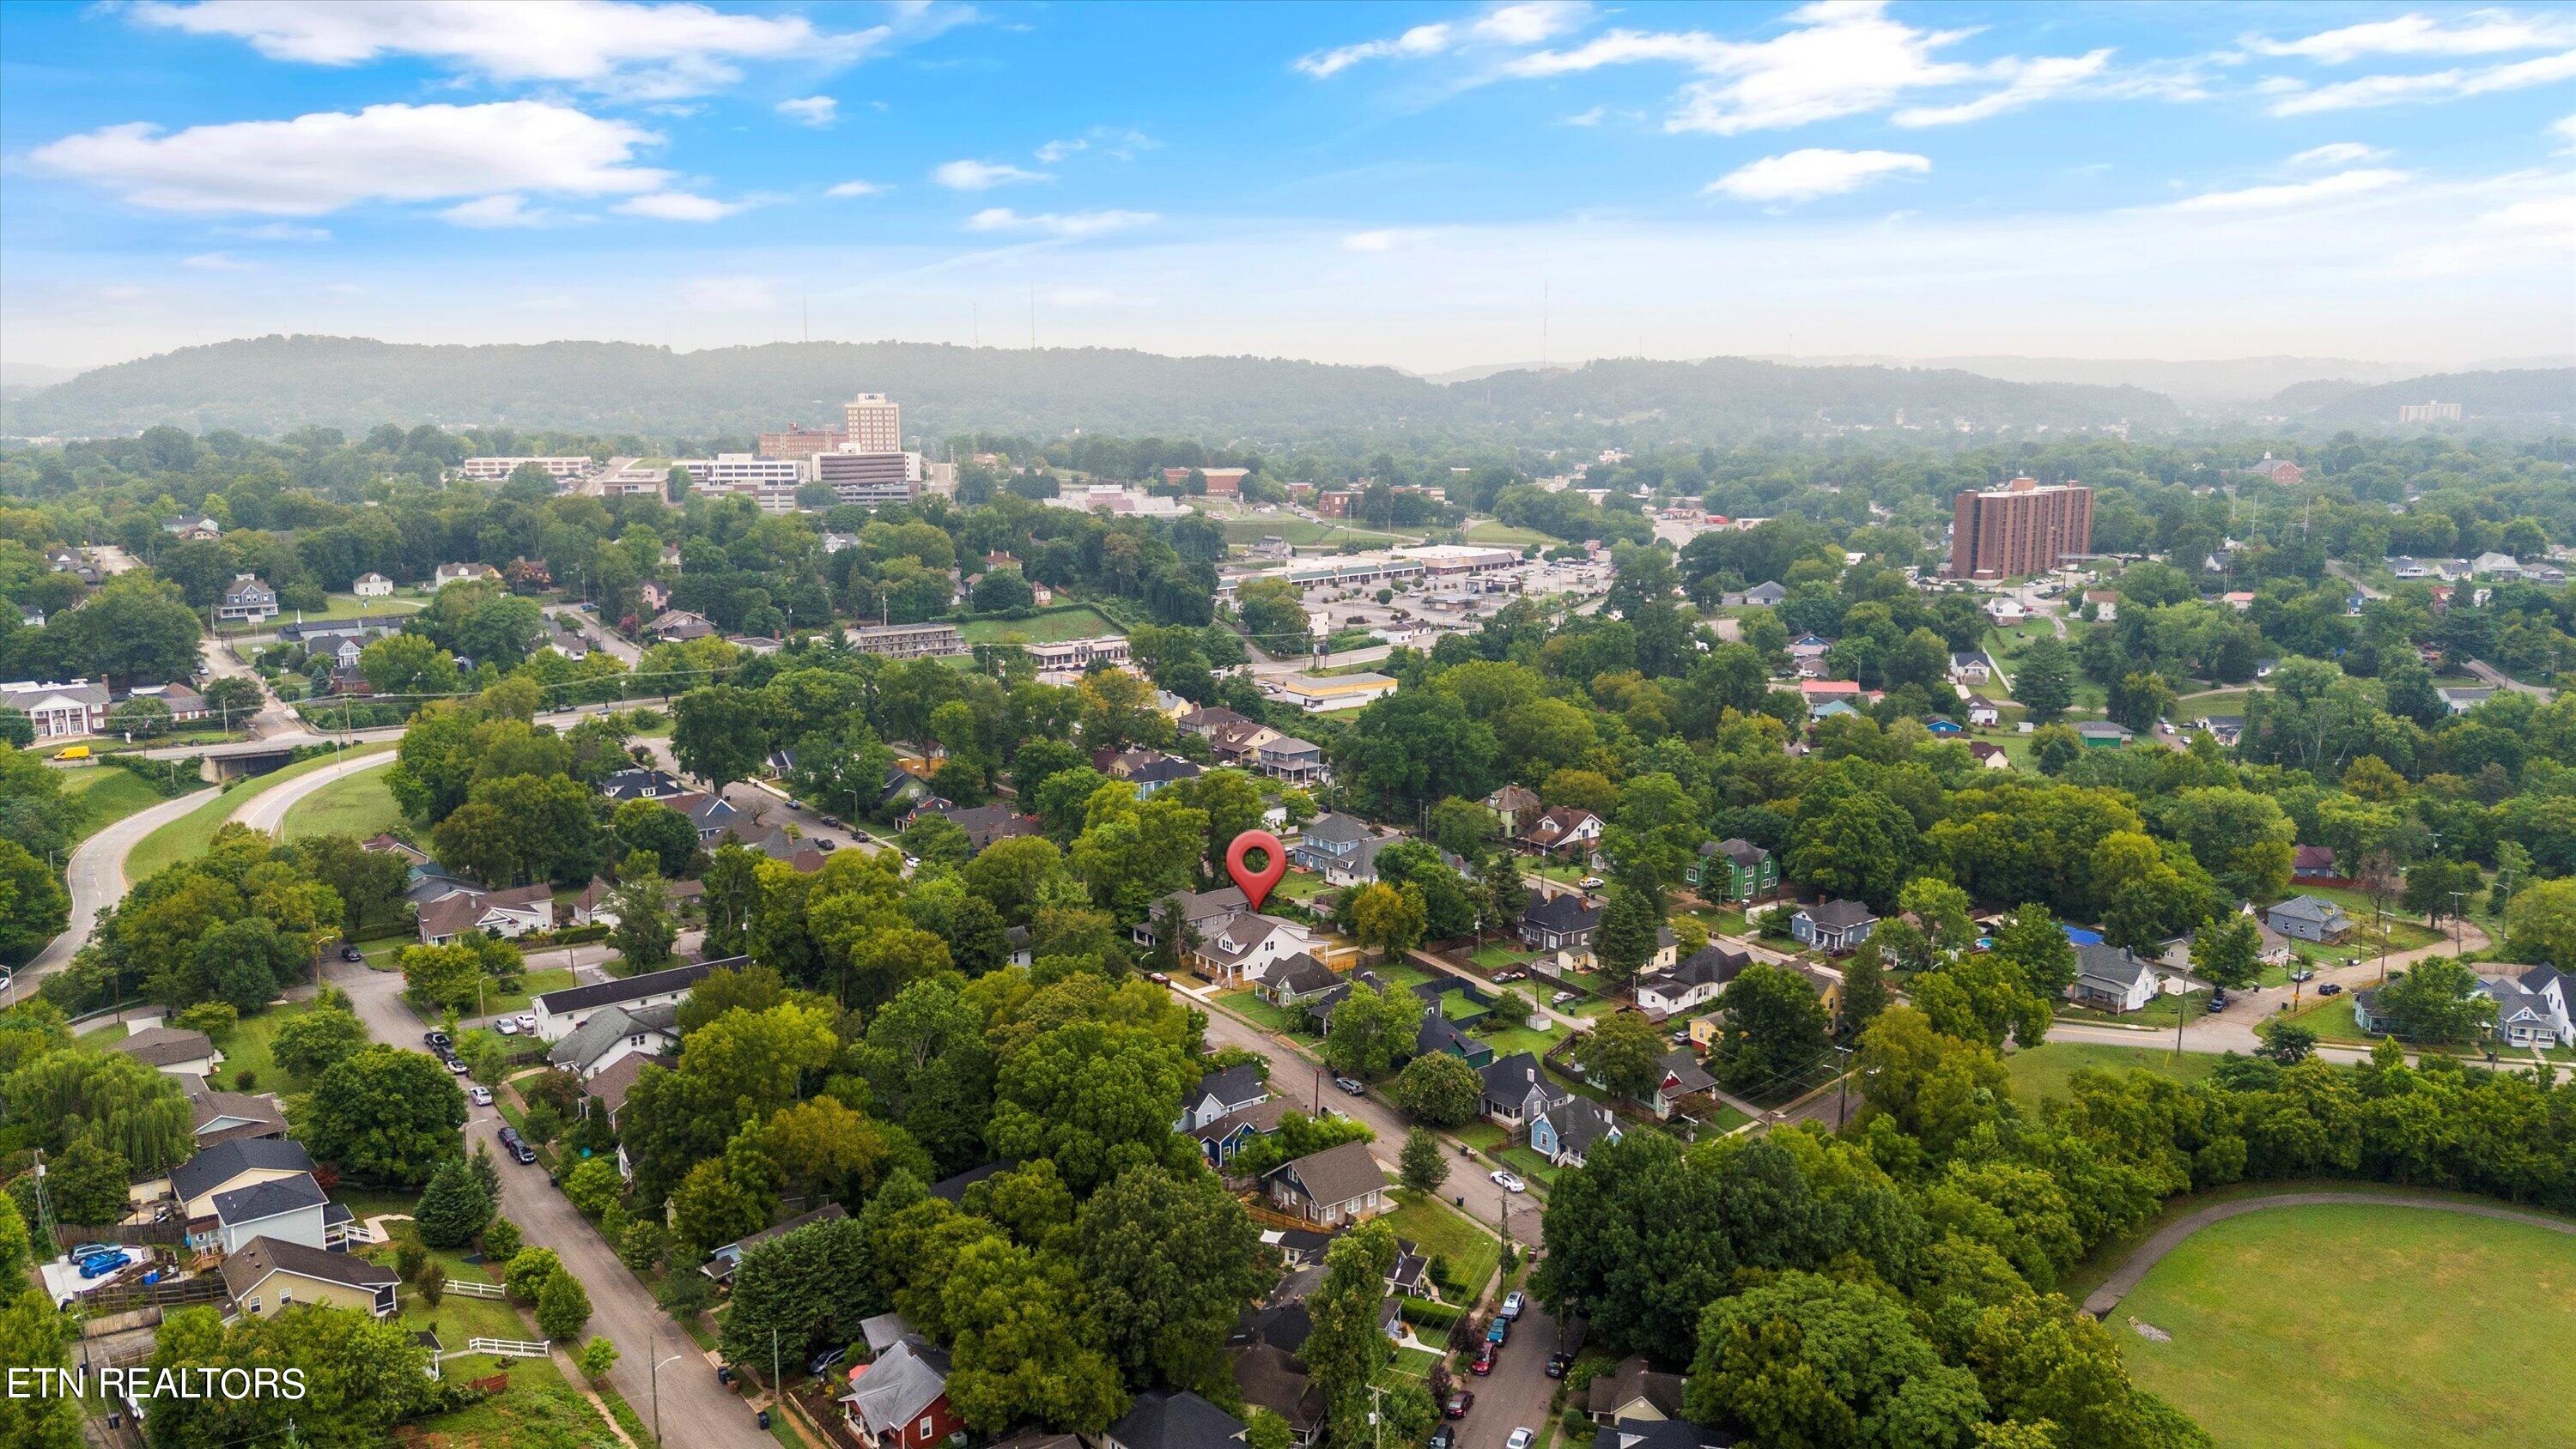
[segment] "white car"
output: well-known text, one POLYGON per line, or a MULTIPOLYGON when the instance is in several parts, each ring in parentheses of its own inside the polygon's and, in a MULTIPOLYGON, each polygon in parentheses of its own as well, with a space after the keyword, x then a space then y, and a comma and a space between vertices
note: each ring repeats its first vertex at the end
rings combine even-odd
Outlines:
POLYGON ((522 1013, 515 1017, 516 1024, 522 1031, 533 1034, 538 1030, 537 1016, 533 1013, 522 1013))
POLYGON ((1585 876, 1579 883, 1580 888, 1586 890, 1598 890, 1604 885, 1603 879, 1597 876, 1585 876))
POLYGON ((504 1017, 495 1019, 492 1025, 494 1030, 499 1034, 505 1036, 516 1036, 520 1030, 516 1020, 504 1017))
POLYGON ((1525 1427, 1518 1427, 1512 1430, 1506 1442, 1506 1449, 1529 1449, 1535 1438, 1534 1431, 1525 1427))
POLYGON ((465 1075, 470 1071, 469 1067, 458 1058, 450 1057, 445 1062, 446 1068, 453 1074, 461 1076, 465 1075))
POLYGON ((1489 1174, 1490 1179, 1508 1193, 1518 1194, 1524 1192, 1526 1187, 1525 1181, 1510 1171, 1498 1169, 1489 1174))
POLYGON ((1561 990, 1554 993, 1551 999, 1551 1005, 1562 1006, 1579 999, 1577 993, 1561 990))
POLYGON ((487 1106, 493 1103, 493 1095, 489 1089, 480 1085, 470 1086, 467 1094, 470 1102, 478 1106, 487 1106))

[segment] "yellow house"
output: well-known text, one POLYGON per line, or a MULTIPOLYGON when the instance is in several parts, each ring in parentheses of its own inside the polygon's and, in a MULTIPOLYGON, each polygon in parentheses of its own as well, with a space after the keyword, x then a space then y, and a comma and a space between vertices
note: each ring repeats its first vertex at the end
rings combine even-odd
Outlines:
POLYGON ((235 1315, 267 1318, 295 1305, 322 1305, 343 1308, 383 1317, 395 1312, 399 1278, 392 1269, 355 1256, 259 1236, 225 1258, 220 1269, 235 1315))

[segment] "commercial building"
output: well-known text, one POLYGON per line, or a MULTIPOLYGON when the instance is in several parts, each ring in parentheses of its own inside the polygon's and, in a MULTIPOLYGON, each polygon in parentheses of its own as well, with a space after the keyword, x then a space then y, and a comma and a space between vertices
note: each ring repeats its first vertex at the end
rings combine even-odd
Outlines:
POLYGON ((807 480, 808 464, 795 459, 762 457, 749 453, 721 453, 710 459, 677 459, 673 465, 685 469, 691 477, 693 488, 710 492, 726 492, 752 498, 765 513, 781 514, 796 511, 795 490, 807 480))
POLYGON ((1954 501, 1951 578, 2000 578, 2038 574, 2054 569, 2067 556, 2089 553, 2093 490, 2076 484, 2042 486, 2030 477, 2019 477, 1999 489, 1958 494, 1954 501))
POLYGON ((949 623, 921 623, 915 624, 856 627, 847 631, 851 645, 862 652, 900 659, 949 656, 965 653, 966 648, 957 625, 949 623))
POLYGON ((842 449, 863 454, 901 452, 902 446, 899 405, 893 403, 888 395, 880 393, 861 393, 845 406, 845 425, 842 449))
POLYGON ((466 458, 459 467, 464 478, 482 481, 504 481, 521 465, 535 465, 559 482, 582 478, 599 466, 588 456, 490 456, 466 458))
POLYGON ((2461 422, 2464 417, 2464 405, 2459 403, 2426 402, 2421 404, 2402 404, 2399 409, 2400 424, 2421 424, 2439 422, 2461 422))
POLYGON ((758 434, 757 452, 763 458, 809 462, 816 454, 843 449, 849 439, 845 430, 809 429, 792 423, 786 430, 758 434))
POLYGON ((1398 681, 1388 676, 1372 672, 1335 676, 1294 675, 1277 686, 1274 697, 1280 702, 1310 713, 1358 708, 1397 691, 1398 681))
POLYGON ((870 452, 847 449, 814 456, 815 480, 833 488, 838 502, 868 506, 915 501, 919 496, 921 481, 921 454, 896 451, 870 452))
POLYGON ((1032 642, 1021 646, 1042 679, 1049 675, 1077 675, 1088 670, 1095 663, 1122 665, 1128 662, 1130 655, 1129 641, 1124 636, 1106 635, 1069 640, 1032 642))

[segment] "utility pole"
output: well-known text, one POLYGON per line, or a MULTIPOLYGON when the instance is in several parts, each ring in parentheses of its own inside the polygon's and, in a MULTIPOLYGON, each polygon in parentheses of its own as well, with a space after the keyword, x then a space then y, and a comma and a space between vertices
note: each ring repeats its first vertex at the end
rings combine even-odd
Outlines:
POLYGON ((2454 902, 2454 920, 2455 960, 2464 955, 2463 913, 2464 909, 2464 893, 2456 890, 2449 893, 2454 902))
MULTIPOLYGON (((1847 1124, 1847 1107, 1849 1070, 1846 1064, 1845 1070, 1840 1073, 1837 1080, 1838 1089, 1837 1132, 1847 1124)), ((1832 1049, 1839 1053, 1847 1064, 1852 1053, 1852 1048, 1837 1046, 1832 1049)))

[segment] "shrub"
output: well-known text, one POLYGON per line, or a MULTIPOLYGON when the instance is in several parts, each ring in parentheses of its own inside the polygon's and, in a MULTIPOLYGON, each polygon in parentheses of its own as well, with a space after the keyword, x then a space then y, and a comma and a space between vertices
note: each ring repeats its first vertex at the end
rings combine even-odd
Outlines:
POLYGON ((565 1194, 585 1217, 597 1219, 617 1204, 625 1184, 613 1164, 608 1159, 595 1157, 583 1161, 566 1176, 562 1186, 565 1194))
POLYGON ((505 1286, 510 1295, 524 1302, 534 1303, 548 1280, 563 1271, 558 1255, 549 1249, 531 1246, 522 1249, 508 1261, 504 1274, 505 1286))
POLYGON ((395 1268, 398 1275, 406 1281, 416 1277, 423 1262, 427 1261, 427 1251, 414 1239, 406 1238, 396 1241, 395 1268))
POLYGON ((567 1343, 577 1338, 592 1316, 592 1306, 583 1287, 574 1275, 558 1267, 540 1291, 536 1308, 537 1323, 548 1339, 567 1343))
POLYGON ((1403 1320, 1428 1329, 1445 1330, 1453 1326, 1465 1310, 1456 1306, 1405 1296, 1398 1301, 1398 1313, 1403 1320))
POLYGON ((433 1259, 425 1259, 409 1279, 418 1295, 427 1306, 434 1308, 442 1301, 445 1288, 446 1274, 443 1266, 433 1259))
POLYGON ((223 1001, 204 1001, 191 1006, 175 1014, 169 1022, 174 1028, 204 1032, 210 1036, 223 1036, 239 1024, 239 1009, 231 1003, 223 1001))
POLYGON ((257 1077, 255 1069, 243 1068, 234 1075, 235 1091, 248 1092, 255 1088, 257 1077))
POLYGON ((521 1235, 515 1224, 507 1219, 496 1216, 486 1224, 481 1235, 482 1252, 487 1260, 507 1263, 521 1248, 521 1235))

